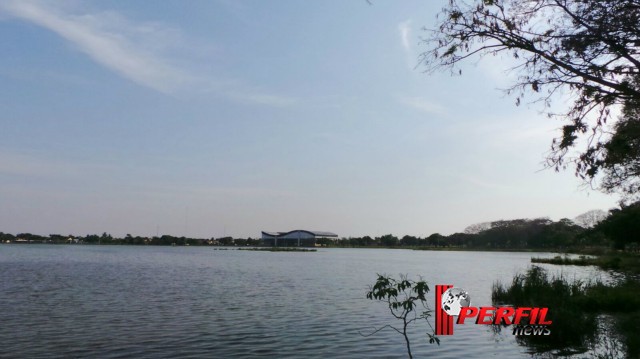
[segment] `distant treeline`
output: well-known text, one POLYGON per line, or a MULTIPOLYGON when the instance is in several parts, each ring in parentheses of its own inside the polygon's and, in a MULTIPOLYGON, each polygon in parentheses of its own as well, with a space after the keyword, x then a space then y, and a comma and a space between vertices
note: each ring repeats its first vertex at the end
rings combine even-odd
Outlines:
MULTIPOLYGON (((391 234, 378 237, 365 236, 336 239, 322 238, 317 240, 316 244, 333 247, 384 247, 493 249, 497 250, 520 249, 532 249, 547 250, 579 248, 590 246, 611 246, 617 249, 637 249, 640 242, 640 201, 635 203, 605 212, 597 210, 585 213, 572 220, 564 218, 558 221, 553 221, 547 218, 504 220, 475 224, 467 227, 463 233, 456 233, 446 236, 436 233, 426 237, 418 237, 407 235, 399 238, 391 234)), ((82 236, 52 234, 47 237, 28 233, 13 235, 0 232, 0 242, 52 243, 56 244, 71 243, 129 245, 208 245, 231 246, 263 246, 262 239, 225 237, 217 238, 191 238, 166 235, 150 237, 132 236, 128 234, 122 238, 116 238, 107 233, 82 236)))
POLYGON ((63 244, 93 244, 116 245, 218 245, 227 246, 231 245, 246 246, 257 246, 261 244, 261 240, 249 238, 233 238, 229 236, 225 237, 204 239, 205 238, 197 238, 179 237, 167 235, 148 237, 126 235, 125 237, 121 238, 114 237, 106 232, 101 235, 93 234, 82 236, 52 234, 48 236, 44 236, 28 233, 22 233, 15 235, 0 232, 0 241, 4 243, 8 242, 17 243, 40 243, 63 244))
POLYGON ((550 249, 565 248, 574 246, 597 245, 604 245, 605 238, 590 234, 590 231, 568 220, 561 220, 557 222, 542 218, 544 219, 521 219, 490 222, 486 224, 487 228, 475 233, 455 233, 447 236, 436 233, 424 238, 407 235, 400 238, 390 234, 375 238, 368 237, 370 236, 346 238, 337 241, 337 246, 357 246, 410 247, 448 248, 495 249, 550 249))
POLYGON ((572 220, 565 218, 558 221, 553 221, 547 218, 504 220, 476 224, 467 227, 463 233, 456 233, 446 236, 436 233, 424 238, 407 235, 401 238, 388 234, 378 238, 360 237, 344 238, 335 242, 336 245, 346 247, 350 246, 357 247, 363 246, 445 248, 492 249, 499 250, 520 249, 548 250, 585 248, 591 246, 610 246, 616 249, 627 249, 638 250, 640 242, 640 201, 629 205, 623 205, 618 209, 612 209, 608 213, 598 210, 586 212, 572 220))

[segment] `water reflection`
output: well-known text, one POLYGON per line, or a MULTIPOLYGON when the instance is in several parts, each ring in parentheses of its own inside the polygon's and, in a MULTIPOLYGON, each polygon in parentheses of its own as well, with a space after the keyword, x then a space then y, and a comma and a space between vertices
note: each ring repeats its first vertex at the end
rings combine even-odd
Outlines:
MULTIPOLYGON (((474 305, 491 305, 491 284, 497 280, 507 281, 528 267, 530 256, 552 256, 540 253, 458 252, 362 249, 324 249, 311 253, 280 253, 244 251, 217 251, 204 247, 156 247, 1 245, 0 250, 0 302, 5 310, 0 311, 1 357, 162 357, 291 358, 296 357, 331 358, 374 358, 403 357, 405 353, 404 343, 395 332, 383 332, 365 339, 358 333, 363 329, 382 326, 389 321, 387 308, 375 305, 365 298, 366 289, 376 280, 376 273, 420 275, 434 288, 436 284, 454 284, 467 290, 473 297, 474 305)), ((465 325, 455 327, 455 335, 443 338, 439 347, 427 344, 423 333, 414 333, 412 348, 416 357, 434 356, 444 358, 529 357, 526 348, 519 345, 511 333, 494 333, 487 326, 465 325)), ((552 268, 570 277, 585 278, 595 275, 610 281, 610 275, 591 267, 552 268)))

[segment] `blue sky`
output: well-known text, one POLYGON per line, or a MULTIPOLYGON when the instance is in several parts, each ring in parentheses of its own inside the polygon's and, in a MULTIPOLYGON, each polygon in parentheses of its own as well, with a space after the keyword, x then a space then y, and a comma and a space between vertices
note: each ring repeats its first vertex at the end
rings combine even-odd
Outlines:
POLYGON ((65 234, 110 233, 117 236, 167 234, 200 237, 258 237, 261 230, 283 231, 301 229, 334 231, 342 236, 450 234, 477 222, 528 217, 572 218, 588 210, 613 208, 619 198, 581 189, 572 172, 555 173, 541 164, 560 123, 545 117, 536 105, 517 106, 502 92, 512 75, 503 72, 509 60, 493 57, 465 64, 462 76, 451 77, 447 72, 427 75, 419 64, 421 28, 433 26, 437 14, 446 1, 328 1, 52 1, 2 0, 0 8, 0 231, 12 233, 65 234))

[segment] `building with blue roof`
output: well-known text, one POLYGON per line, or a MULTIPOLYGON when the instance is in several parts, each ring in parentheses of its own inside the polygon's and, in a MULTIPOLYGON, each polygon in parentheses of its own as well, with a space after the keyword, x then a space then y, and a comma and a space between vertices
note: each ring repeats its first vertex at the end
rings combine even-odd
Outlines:
POLYGON ((329 238, 334 239, 339 236, 335 233, 323 231, 294 230, 287 232, 270 232, 262 231, 262 241, 265 246, 276 246, 280 247, 293 246, 311 247, 316 246, 317 239, 324 238, 329 238))

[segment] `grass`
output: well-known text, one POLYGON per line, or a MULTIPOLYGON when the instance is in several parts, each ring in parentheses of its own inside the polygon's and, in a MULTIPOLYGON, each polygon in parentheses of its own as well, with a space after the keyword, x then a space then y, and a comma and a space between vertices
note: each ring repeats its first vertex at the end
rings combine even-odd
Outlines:
POLYGON ((544 258, 532 257, 531 260, 532 263, 543 263, 561 265, 574 265, 583 266, 596 265, 593 258, 589 258, 583 255, 582 255, 577 258, 570 258, 567 256, 556 256, 552 258, 544 258))
POLYGON ((531 263, 544 263, 560 265, 576 265, 583 266, 594 265, 606 270, 616 270, 631 273, 640 274, 640 255, 635 253, 619 252, 611 252, 594 257, 589 257, 582 255, 577 258, 570 258, 567 256, 556 256, 552 258, 531 258, 531 263))
POLYGON ((523 336, 516 338, 519 342, 539 352, 572 353, 585 352, 598 337, 598 329, 597 316, 601 314, 610 314, 616 317, 616 330, 626 344, 628 357, 635 357, 639 354, 640 346, 637 338, 638 322, 629 318, 640 318, 640 283, 631 279, 614 285, 607 285, 598 281, 569 281, 563 277, 550 277, 544 269, 533 265, 526 273, 516 275, 509 286, 494 282, 492 293, 492 299, 495 305, 510 305, 518 307, 549 307, 549 319, 554 322, 550 327, 552 332, 550 336, 523 336))

